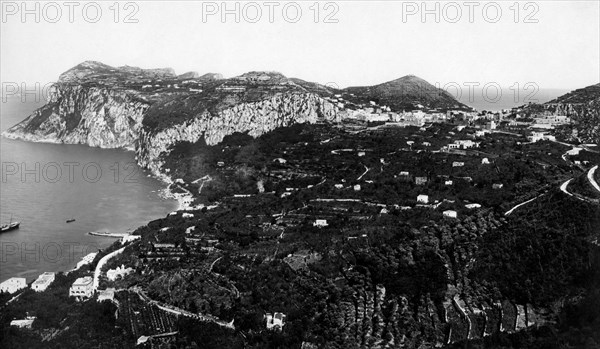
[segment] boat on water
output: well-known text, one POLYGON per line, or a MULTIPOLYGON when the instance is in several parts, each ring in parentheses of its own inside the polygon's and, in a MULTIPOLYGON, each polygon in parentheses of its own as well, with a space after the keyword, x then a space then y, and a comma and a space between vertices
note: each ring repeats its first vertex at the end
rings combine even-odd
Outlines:
POLYGON ((76 219, 72 218, 71 219, 67 219, 66 222, 66 223, 70 223, 76 221, 76 219))
POLYGON ((16 229, 18 229, 20 225, 20 222, 12 222, 12 214, 11 217, 9 224, 4 224, 0 226, 0 232, 5 232, 10 231, 16 229))

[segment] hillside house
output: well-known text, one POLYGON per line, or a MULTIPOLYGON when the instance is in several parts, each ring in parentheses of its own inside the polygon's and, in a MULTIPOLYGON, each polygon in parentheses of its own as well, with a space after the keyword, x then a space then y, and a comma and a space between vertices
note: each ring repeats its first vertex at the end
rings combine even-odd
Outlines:
POLYGON ((313 224, 313 226, 318 227, 324 227, 328 226, 328 224, 327 220, 323 219, 317 219, 313 224))
POLYGON ((457 212, 453 210, 447 210, 443 212, 443 215, 446 217, 453 218, 457 218, 457 212))
POLYGON ((17 292, 19 290, 27 287, 26 280, 27 279, 23 278, 13 277, 1 283, 0 284, 0 292, 6 292, 10 294, 17 292))
POLYGON ((125 268, 123 264, 122 266, 118 267, 115 269, 111 269, 107 271, 107 277, 110 281, 114 281, 118 278, 120 277, 121 278, 133 272, 133 268, 125 268))
POLYGON ((86 298, 92 298, 94 291, 93 284, 93 280, 91 276, 86 276, 77 279, 72 285, 69 290, 69 296, 78 298, 76 300, 82 300, 86 298))
POLYGON ((55 279, 55 273, 51 272, 46 272, 42 274, 32 283, 31 287, 34 291, 39 292, 45 291, 48 287, 55 279))
POLYGON ((428 195, 418 195, 417 200, 418 204, 419 203, 427 204, 429 199, 428 195))
POLYGON ((418 185, 424 185, 426 184, 428 180, 427 177, 415 177, 415 184, 418 185))
POLYGON ((105 290, 100 290, 97 298, 97 302, 101 302, 107 300, 111 301, 112 303, 114 300, 115 288, 108 288, 105 290))
POLYGON ((13 320, 10 322, 10 326, 15 326, 15 327, 31 329, 33 323, 36 318, 37 317, 27 316, 25 319, 13 320))
POLYGON ((528 138, 531 142, 535 142, 534 143, 538 141, 545 140, 555 141, 555 137, 551 135, 546 134, 543 132, 532 132, 530 136, 528 136, 528 138))
POLYGON ((285 325, 285 321, 286 315, 282 313, 278 312, 273 313, 275 314, 268 313, 265 315, 266 321, 266 325, 267 329, 272 329, 281 330, 281 328, 285 325))

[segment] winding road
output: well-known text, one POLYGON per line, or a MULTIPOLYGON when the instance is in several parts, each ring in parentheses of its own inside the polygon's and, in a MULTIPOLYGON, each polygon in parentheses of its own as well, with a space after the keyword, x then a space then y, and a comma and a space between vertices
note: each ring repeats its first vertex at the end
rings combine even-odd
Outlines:
POLYGON ((600 192, 600 187, 596 181, 594 177, 594 174, 596 170, 597 170, 599 166, 597 165, 588 170, 587 177, 592 186, 599 192, 600 192))

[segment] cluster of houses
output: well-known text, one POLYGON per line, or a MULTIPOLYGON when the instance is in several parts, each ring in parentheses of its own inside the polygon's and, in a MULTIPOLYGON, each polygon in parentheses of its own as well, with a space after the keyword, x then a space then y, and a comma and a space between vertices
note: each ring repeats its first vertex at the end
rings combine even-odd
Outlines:
POLYGON ((563 125, 571 123, 571 119, 567 116, 563 115, 547 115, 542 117, 534 118, 534 123, 530 126, 533 128, 549 129, 553 129, 557 126, 563 125))
MULTIPOLYGON (((0 292, 12 294, 22 289, 27 288, 26 278, 18 277, 13 277, 6 280, 0 284, 0 292)), ((37 292, 41 292, 46 290, 51 283, 55 280, 55 273, 51 272, 43 272, 31 285, 31 289, 37 292)))

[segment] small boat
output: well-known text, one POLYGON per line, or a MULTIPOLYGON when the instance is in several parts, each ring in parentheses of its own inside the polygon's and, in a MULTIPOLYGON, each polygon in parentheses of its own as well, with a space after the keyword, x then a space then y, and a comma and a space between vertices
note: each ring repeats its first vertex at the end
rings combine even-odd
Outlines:
POLYGON ((9 223, 4 225, 0 226, 0 232, 5 232, 10 231, 16 229, 18 229, 20 225, 20 222, 12 222, 12 215, 9 223))
POLYGON ((66 222, 66 223, 70 223, 76 221, 76 219, 72 218, 71 219, 67 219, 66 222))

